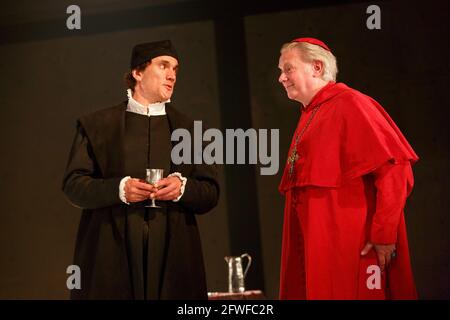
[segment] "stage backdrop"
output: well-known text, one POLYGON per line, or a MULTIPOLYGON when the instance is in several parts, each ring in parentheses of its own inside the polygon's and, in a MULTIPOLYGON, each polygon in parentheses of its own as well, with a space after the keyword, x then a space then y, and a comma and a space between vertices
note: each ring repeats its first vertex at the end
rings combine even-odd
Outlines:
POLYGON ((391 115, 421 158, 414 169, 416 186, 405 208, 413 267, 421 298, 450 298, 449 205, 449 138, 447 90, 450 79, 448 56, 448 1, 428 1, 420 5, 405 1, 380 1, 375 3, 381 10, 381 29, 367 29, 368 7, 374 2, 342 1, 302 2, 296 5, 253 1, 242 4, 211 1, 149 1, 80 0, 75 3, 67 1, 8 1, 1 4, 0 70, 2 75, 0 89, 0 182, 0 253, 0 299, 66 299, 70 295, 66 285, 66 268, 71 264, 80 211, 67 203, 61 190, 62 177, 75 131, 75 121, 80 115, 116 104, 126 99, 122 76, 128 69, 131 47, 137 43, 171 38, 179 52, 181 68, 172 102, 181 111, 213 128, 233 128, 280 129, 279 172, 274 176, 261 176, 259 166, 225 165, 220 168, 221 195, 219 205, 208 214, 199 218, 209 291, 225 291, 227 287, 227 269, 223 256, 249 253, 254 259, 247 278, 247 288, 263 290, 268 298, 277 298, 284 200, 277 189, 291 137, 299 116, 299 104, 289 101, 277 80, 279 49, 283 43, 301 35, 321 38, 331 47, 338 60, 339 80, 375 98, 391 115), (76 3, 81 10, 81 30, 68 30, 66 8, 76 3))

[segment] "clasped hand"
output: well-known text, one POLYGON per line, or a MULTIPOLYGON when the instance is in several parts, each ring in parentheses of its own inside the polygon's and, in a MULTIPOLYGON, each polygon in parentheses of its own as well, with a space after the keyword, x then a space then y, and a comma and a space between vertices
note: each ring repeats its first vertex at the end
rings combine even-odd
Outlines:
POLYGON ((182 181, 177 177, 169 177, 161 179, 156 185, 152 185, 141 179, 133 178, 128 179, 124 188, 126 201, 131 203, 136 202, 140 202, 149 199, 163 200, 167 201, 170 200, 174 200, 181 195, 181 189, 182 181))

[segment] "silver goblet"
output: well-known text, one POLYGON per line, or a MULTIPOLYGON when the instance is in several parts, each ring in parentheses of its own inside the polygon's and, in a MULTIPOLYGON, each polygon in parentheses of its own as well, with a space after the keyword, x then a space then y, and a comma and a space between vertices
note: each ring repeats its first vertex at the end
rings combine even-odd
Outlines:
MULTIPOLYGON (((154 186, 158 182, 163 178, 163 169, 146 169, 146 181, 150 184, 154 186)), ((158 208, 162 208, 161 207, 156 205, 155 203, 155 199, 153 197, 151 205, 146 205, 146 207, 158 208)))

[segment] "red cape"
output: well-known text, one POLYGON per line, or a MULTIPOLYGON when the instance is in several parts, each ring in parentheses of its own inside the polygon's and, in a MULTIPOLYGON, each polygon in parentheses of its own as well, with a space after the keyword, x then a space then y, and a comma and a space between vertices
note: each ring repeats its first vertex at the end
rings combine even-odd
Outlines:
POLYGON ((374 236, 378 239, 390 239, 394 233, 397 245, 397 257, 382 277, 382 290, 369 290, 366 285, 368 267, 377 264, 374 250, 364 257, 359 254, 363 246, 371 238, 371 220, 376 210, 376 189, 373 181, 368 178, 368 174, 387 164, 406 164, 404 171, 407 181, 404 198, 410 193, 413 183, 412 172, 407 168, 419 159, 391 118, 375 100, 341 83, 331 82, 318 92, 302 114, 289 151, 289 156, 294 148, 295 137, 305 125, 316 106, 321 105, 297 146, 300 157, 295 163, 293 174, 289 176, 289 164, 287 162, 279 189, 286 197, 280 284, 280 298, 285 299, 406 299, 417 298, 410 265, 406 229, 401 205, 397 219, 392 219, 390 229, 394 228, 396 232, 383 234, 383 228, 379 228, 374 236))

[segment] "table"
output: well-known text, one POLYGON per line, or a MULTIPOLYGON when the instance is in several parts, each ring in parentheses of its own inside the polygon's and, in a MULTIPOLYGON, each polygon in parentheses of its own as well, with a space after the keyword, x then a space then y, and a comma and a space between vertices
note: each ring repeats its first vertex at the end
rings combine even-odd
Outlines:
POLYGON ((208 300, 262 300, 266 299, 262 291, 260 290, 248 290, 250 291, 245 291, 241 293, 218 292, 208 292, 208 300))

